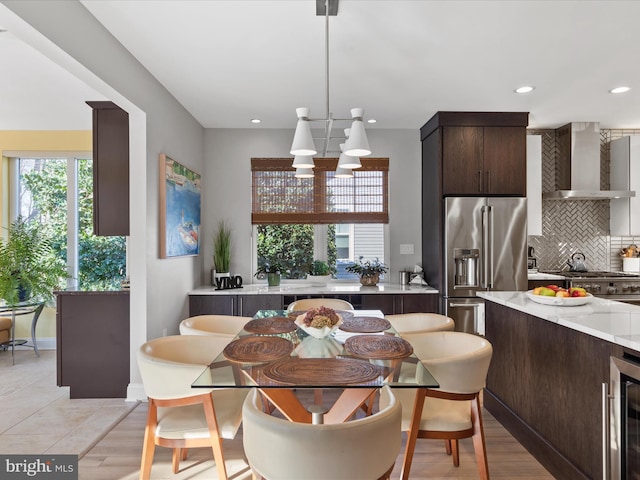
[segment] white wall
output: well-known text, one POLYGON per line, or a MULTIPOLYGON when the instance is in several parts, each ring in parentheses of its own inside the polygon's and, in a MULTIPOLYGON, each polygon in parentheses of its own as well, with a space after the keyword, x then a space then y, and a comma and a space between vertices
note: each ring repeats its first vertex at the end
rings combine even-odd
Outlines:
MULTIPOLYGON (((250 129, 206 129, 205 134, 205 160, 203 221, 207 226, 203 235, 206 239, 204 266, 202 281, 207 284, 212 265, 211 252, 211 232, 219 219, 227 220, 233 231, 233 251, 231 265, 232 273, 241 275, 247 284, 255 271, 252 255, 251 196, 251 182, 250 159, 254 157, 292 157, 288 154, 294 130, 264 129, 257 127, 250 129)), ((373 157, 389 157, 390 213, 387 243, 389 247, 386 258, 391 270, 387 277, 391 283, 399 283, 398 271, 421 263, 421 148, 418 130, 398 130, 368 129, 368 135, 373 157), (414 255, 399 255, 399 244, 414 244, 414 255)))
POLYGON ((158 211, 159 153, 166 153, 195 171, 203 174, 203 160, 204 130, 195 120, 102 26, 79 2, 60 1, 56 0, 27 2, 7 0, 0 5, 0 17, 4 26, 10 29, 12 33, 67 69, 79 78, 129 112, 130 121, 131 233, 129 240, 129 271, 131 278, 131 381, 128 394, 130 399, 145 399, 136 362, 136 350, 145 341, 162 335, 164 328, 169 334, 176 333, 179 321, 187 316, 187 292, 201 283, 202 257, 183 257, 161 261, 158 255, 158 211))

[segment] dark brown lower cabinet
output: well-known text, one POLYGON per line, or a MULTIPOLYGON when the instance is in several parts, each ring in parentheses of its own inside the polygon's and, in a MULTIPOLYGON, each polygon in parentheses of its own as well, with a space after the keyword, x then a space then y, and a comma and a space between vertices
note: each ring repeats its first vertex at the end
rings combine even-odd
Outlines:
POLYGON ((490 302, 486 302, 486 338, 493 344, 493 355, 488 375, 483 404, 557 479, 597 479, 602 477, 602 382, 609 382, 609 363, 611 355, 621 356, 623 350, 619 346, 551 322, 490 302))
POLYGON ((340 298, 350 302, 356 309, 371 310, 380 310, 385 314, 412 313, 418 312, 437 313, 438 309, 438 294, 384 294, 310 295, 287 295, 273 294, 271 295, 189 295, 189 315, 222 314, 244 316, 253 316, 257 311, 266 309, 275 310, 286 309, 289 304, 299 299, 325 297, 340 298))
POLYGON ((56 292, 57 378, 57 386, 70 386, 70 398, 126 398, 127 389, 130 379, 130 341, 129 312, 130 296, 128 291, 109 291, 107 292, 56 292))

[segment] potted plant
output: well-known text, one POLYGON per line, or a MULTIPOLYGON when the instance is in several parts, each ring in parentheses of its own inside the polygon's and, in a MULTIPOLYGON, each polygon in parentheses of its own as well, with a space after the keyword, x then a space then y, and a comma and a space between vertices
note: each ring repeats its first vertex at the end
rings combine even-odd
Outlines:
POLYGON ((380 275, 385 273, 388 271, 388 267, 384 264, 380 262, 378 258, 374 260, 369 260, 363 261, 363 256, 360 256, 358 261, 351 264, 346 267, 346 271, 360 275, 360 283, 365 286, 374 286, 378 283, 380 275))
MULTIPOLYGON (((215 276, 216 277, 230 276, 231 242, 231 230, 224 220, 220 220, 217 225, 217 228, 213 235, 212 241, 213 245, 213 260, 215 276)), ((215 284, 214 279, 212 279, 214 285, 215 284)))
POLYGON ((6 241, 0 238, 0 298, 10 305, 14 305, 27 300, 33 297, 45 301, 50 301, 53 297, 53 292, 61 287, 62 282, 67 276, 65 265, 62 260, 55 255, 50 242, 40 226, 29 224, 20 216, 8 228, 8 236, 6 241))
POLYGON ((330 267, 327 262, 320 260, 314 260, 310 265, 308 270, 307 279, 316 282, 326 282, 330 280, 335 270, 330 267))
POLYGON ((283 269, 282 265, 280 263, 273 261, 275 262, 266 262, 259 266, 256 271, 255 276, 262 279, 266 275, 269 286, 280 286, 280 276, 283 269))

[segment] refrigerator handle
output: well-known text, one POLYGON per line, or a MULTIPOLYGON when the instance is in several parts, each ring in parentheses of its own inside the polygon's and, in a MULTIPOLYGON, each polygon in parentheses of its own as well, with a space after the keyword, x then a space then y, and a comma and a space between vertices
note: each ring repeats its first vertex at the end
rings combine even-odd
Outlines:
POLYGON ((491 260, 490 256, 491 246, 491 240, 490 236, 491 228, 491 220, 490 218, 491 206, 486 205, 481 207, 482 221, 482 243, 481 266, 482 278, 481 287, 485 289, 491 288, 492 280, 492 271, 490 270, 491 260))
POLYGON ((493 216, 493 207, 489 205, 487 207, 488 213, 487 211, 488 224, 487 222, 488 249, 487 247, 488 254, 486 257, 486 261, 488 272, 488 277, 487 288, 492 290, 494 281, 494 271, 493 266, 494 262, 493 258, 494 250, 494 239, 493 216))

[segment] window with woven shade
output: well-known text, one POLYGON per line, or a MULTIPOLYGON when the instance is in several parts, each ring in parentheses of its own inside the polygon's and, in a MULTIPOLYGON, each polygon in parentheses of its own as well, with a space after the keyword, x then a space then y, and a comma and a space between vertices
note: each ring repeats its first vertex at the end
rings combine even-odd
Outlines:
POLYGON ((303 224, 388 223, 388 158, 361 158, 362 168, 356 169, 352 178, 336 178, 334 174, 338 159, 322 158, 315 159, 314 178, 296 178, 291 158, 251 158, 252 180, 252 224, 303 224))

